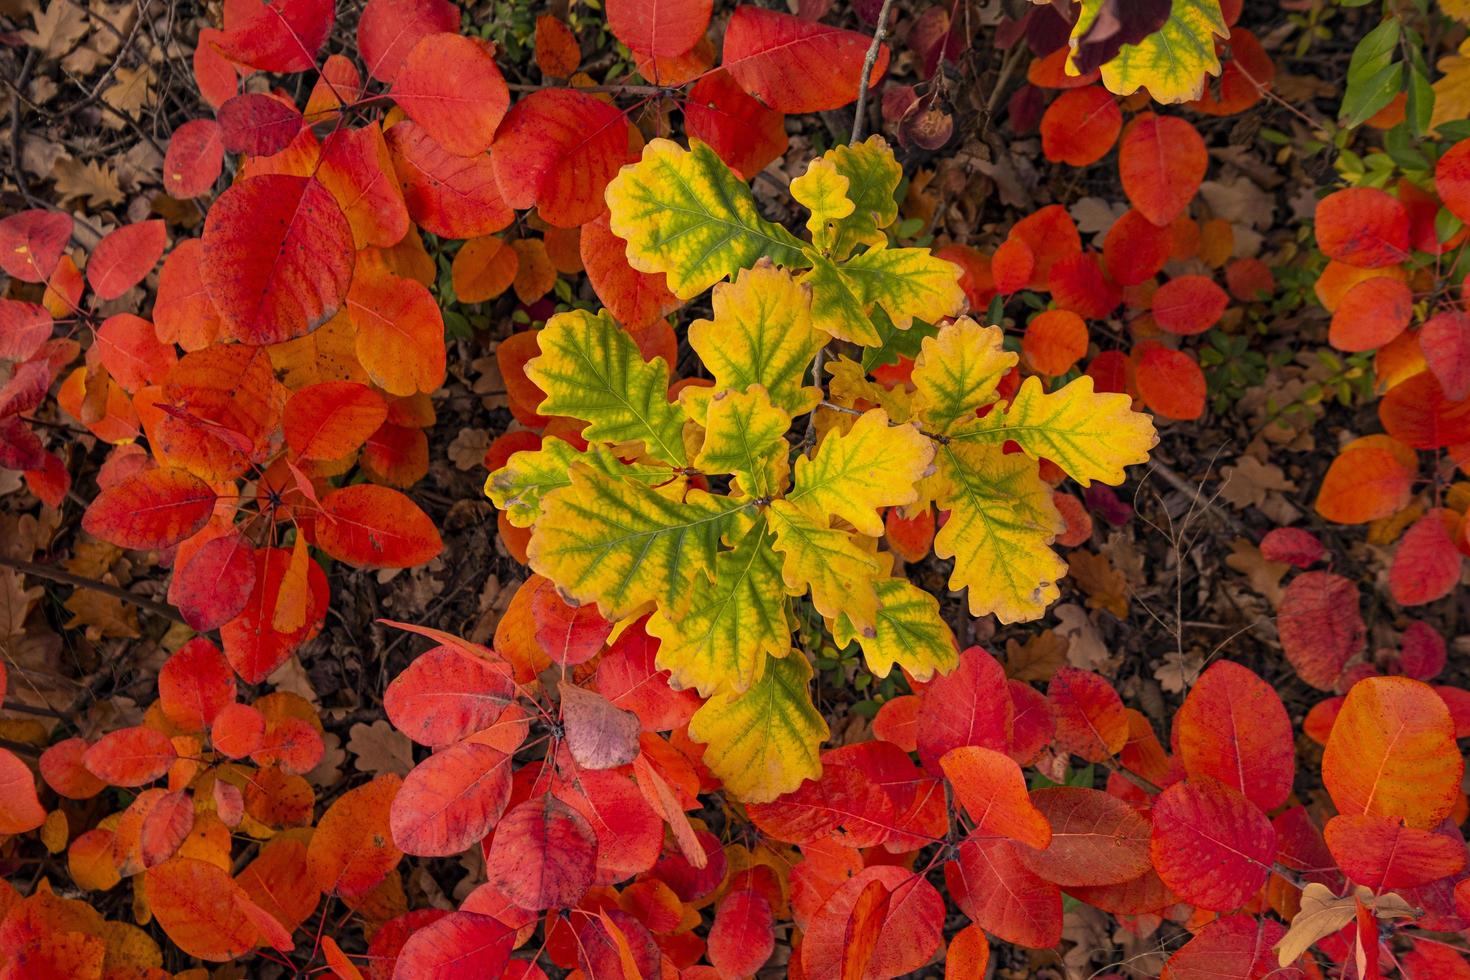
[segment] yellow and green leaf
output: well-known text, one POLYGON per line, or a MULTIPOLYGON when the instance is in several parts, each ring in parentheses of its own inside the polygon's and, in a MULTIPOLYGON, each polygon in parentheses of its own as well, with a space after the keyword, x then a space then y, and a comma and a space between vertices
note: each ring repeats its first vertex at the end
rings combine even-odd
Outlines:
MULTIPOLYGON (((827 339, 812 325, 810 293, 787 272, 764 260, 751 269, 741 271, 732 283, 716 285, 712 293, 713 320, 695 320, 688 329, 689 342, 714 380, 714 390, 731 389, 743 391, 755 383, 764 387, 775 405, 794 417, 808 412, 820 397, 820 390, 807 385, 810 364, 827 339)), ((686 388, 684 396, 707 397, 710 389, 686 388)))
MULTIPOLYGON (((1229 38, 1230 31, 1223 18, 1219 0, 1173 0, 1170 16, 1161 29, 1135 45, 1123 45, 1117 56, 1102 66, 1102 80, 1109 90, 1120 95, 1130 95, 1141 86, 1146 88, 1153 99, 1162 103, 1186 102, 1199 98, 1203 92, 1206 75, 1219 75, 1221 68, 1216 52, 1216 38, 1229 38)), ((1102 8, 1104 0, 1083 0, 1081 12, 1072 36, 1077 39, 1085 35, 1102 8)))
POLYGON ((1066 565, 1049 547, 1063 524, 1047 484, 1038 476, 1037 463, 1023 454, 1004 454, 1001 446, 952 441, 939 447, 936 457, 939 507, 950 511, 948 520, 935 536, 934 549, 938 557, 955 559, 949 587, 967 589, 970 613, 976 617, 993 613, 1003 624, 1037 618, 1060 593, 1056 581, 1066 574, 1066 565))
MULTIPOLYGON (((961 272, 959 267, 930 253, 927 248, 890 248, 879 245, 853 257, 840 267, 847 281, 854 283, 867 310, 878 304, 898 329, 907 329, 915 318, 933 323, 957 313, 966 299, 959 283, 961 272)), ((880 337, 872 345, 882 342, 880 337)))
POLYGON ((721 692, 712 697, 694 714, 689 725, 690 737, 707 745, 703 761, 733 795, 747 802, 767 802, 798 787, 804 780, 821 776, 820 745, 829 736, 827 725, 812 703, 808 688, 812 673, 811 665, 797 652, 770 660, 759 681, 743 692, 721 692))
POLYGON ((857 630, 874 629, 878 607, 874 581, 883 574, 882 564, 875 554, 863 548, 851 533, 830 527, 826 518, 819 519, 788 500, 775 500, 767 510, 767 520, 775 536, 775 549, 783 554, 782 575, 788 591, 797 595, 810 591, 812 603, 820 615, 831 619, 844 612, 857 630))
POLYGON ((880 603, 875 630, 871 635, 854 628, 845 615, 834 622, 833 639, 840 648, 856 640, 863 652, 866 665, 876 676, 886 677, 896 663, 919 681, 929 680, 935 672, 946 673, 956 665, 958 657, 956 643, 952 632, 941 616, 937 598, 905 579, 889 577, 878 580, 876 588, 880 603))
POLYGON ((581 463, 608 475, 628 479, 651 486, 661 484, 673 479, 674 473, 668 466, 657 463, 625 463, 606 447, 592 446, 581 452, 568 443, 553 437, 546 440, 540 449, 517 452, 511 456, 504 466, 490 474, 484 490, 496 507, 504 511, 511 524, 517 527, 531 527, 540 517, 542 500, 547 493, 571 485, 570 471, 574 463, 581 463))
POLYGON ((746 496, 769 499, 785 491, 790 473, 790 448, 784 437, 792 424, 790 415, 773 405, 766 389, 753 384, 747 391, 721 390, 708 401, 704 417, 699 420, 705 429, 703 444, 692 465, 701 472, 712 474, 733 474, 737 489, 746 496))
POLYGON ((811 161, 805 174, 790 182, 791 196, 811 212, 806 224, 815 246, 824 253, 829 254, 836 237, 835 223, 854 213, 854 202, 848 198, 849 179, 839 172, 834 164, 825 158, 819 157, 811 161))
POLYGON ((1115 486, 1124 482, 1126 466, 1148 461, 1148 451, 1158 442, 1153 423, 1147 415, 1132 411, 1130 396, 1118 393, 1094 393, 1092 378, 1084 375, 1054 392, 1045 393, 1039 378, 1027 377, 1010 404, 952 433, 952 439, 1000 444, 1013 439, 1032 459, 1048 458, 1084 487, 1096 480, 1115 486))
POLYGON ((807 261, 812 267, 799 280, 811 290, 812 321, 817 328, 837 339, 865 346, 875 346, 883 342, 868 314, 871 305, 863 297, 863 287, 845 274, 844 269, 828 259, 814 252, 807 252, 807 261))
POLYGON ((861 533, 877 538, 884 532, 880 508, 911 503, 917 499, 916 485, 931 468, 935 445, 912 425, 891 425, 883 409, 873 409, 861 415, 847 432, 829 431, 812 457, 800 457, 796 464, 795 490, 786 498, 822 522, 833 516, 846 521, 861 533))
POLYGON ((612 620, 626 617, 652 601, 676 615, 688 606, 692 584, 700 577, 711 577, 720 539, 743 502, 689 488, 681 481, 655 489, 600 472, 584 464, 573 464, 570 486, 546 494, 527 549, 532 569, 555 582, 563 592, 581 602, 596 602, 603 617, 612 620))
POLYGON ((762 679, 769 657, 784 657, 790 650, 791 629, 779 559, 773 550, 765 522, 760 520, 731 550, 723 551, 716 557, 714 581, 696 577, 687 613, 676 618, 661 609, 648 620, 647 631, 660 639, 658 667, 669 670, 674 683, 681 688, 695 687, 705 698, 719 691, 743 692, 762 679))
POLYGON ((649 455, 677 467, 687 463, 682 436, 684 417, 679 407, 668 400, 669 370, 661 357, 647 363, 630 335, 604 311, 597 315, 577 310, 554 315, 537 337, 541 354, 527 363, 526 374, 547 396, 537 409, 543 414, 568 416, 589 422, 582 435, 589 441, 642 445, 649 455))
POLYGON ((886 236, 882 230, 892 224, 898 217, 898 203, 895 195, 902 178, 902 171, 891 149, 881 136, 873 135, 861 144, 837 146, 824 155, 848 181, 847 195, 854 205, 854 211, 838 223, 836 241, 831 253, 843 259, 859 244, 875 247, 886 244, 886 236))
POLYGON ((924 340, 912 374, 915 389, 914 412, 928 428, 940 434, 946 434, 973 419, 977 410, 995 400, 996 388, 1003 377, 1018 361, 1017 355, 1003 350, 1003 334, 999 327, 982 326, 966 316, 940 328, 935 337, 924 340))
POLYGON ((801 242, 783 228, 760 217, 751 190, 725 165, 711 148, 695 139, 688 150, 662 137, 649 142, 639 163, 624 167, 606 189, 611 231, 627 242, 627 258, 633 268, 646 273, 665 273, 669 290, 682 299, 690 299, 721 280, 755 264, 762 256, 786 267, 806 266, 801 242))

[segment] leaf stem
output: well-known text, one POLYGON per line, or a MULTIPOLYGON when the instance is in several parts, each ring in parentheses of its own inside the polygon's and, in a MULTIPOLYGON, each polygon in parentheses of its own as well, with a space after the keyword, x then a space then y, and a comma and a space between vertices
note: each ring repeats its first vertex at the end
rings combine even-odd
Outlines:
POLYGON ((850 143, 855 145, 862 142, 866 126, 866 116, 867 100, 873 68, 877 60, 883 41, 887 36, 887 26, 893 0, 883 0, 873 38, 864 59, 861 76, 859 80, 859 89, 850 143))

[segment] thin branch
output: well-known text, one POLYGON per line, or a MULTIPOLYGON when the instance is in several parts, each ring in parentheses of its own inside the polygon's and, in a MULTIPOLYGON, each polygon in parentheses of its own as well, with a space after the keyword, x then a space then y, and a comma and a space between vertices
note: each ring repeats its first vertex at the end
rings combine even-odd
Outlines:
POLYGON ((59 583, 101 592, 132 604, 144 611, 182 625, 189 625, 175 607, 140 595, 122 587, 50 567, 0 556, 0 567, 8 567, 25 574, 59 583))
POLYGON ((887 27, 892 4, 892 0, 883 0, 872 42, 865 56, 861 76, 859 80, 859 91, 855 111, 855 116, 850 143, 855 144, 862 142, 866 126, 866 116, 867 100, 872 73, 884 40, 887 35, 887 27))

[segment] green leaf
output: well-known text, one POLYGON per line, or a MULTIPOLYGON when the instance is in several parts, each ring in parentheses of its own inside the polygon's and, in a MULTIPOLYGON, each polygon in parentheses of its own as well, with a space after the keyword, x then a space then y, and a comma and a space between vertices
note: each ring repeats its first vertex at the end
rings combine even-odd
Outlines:
POLYGON ((659 638, 658 667, 669 670, 674 684, 681 688, 696 687, 704 698, 720 691, 743 692, 762 678, 769 657, 785 655, 791 644, 791 626, 780 565, 764 521, 760 521, 730 550, 720 552, 715 561, 713 582, 702 577, 695 578, 688 610, 676 619, 661 609, 648 620, 648 633, 659 638))
POLYGON ((875 631, 870 635, 855 629, 844 615, 838 618, 833 629, 833 639, 840 647, 856 641, 862 649, 869 670, 879 677, 886 677, 896 663, 920 682, 928 680, 937 672, 944 673, 954 668, 958 659, 957 646, 952 632, 940 614, 938 599, 903 578, 886 578, 879 581, 876 589, 880 602, 875 631))
POLYGON ((705 429, 704 441, 693 465, 702 472, 713 474, 733 474, 738 491, 751 497, 771 498, 785 490, 790 469, 790 448, 785 438, 792 419, 786 412, 774 406, 764 388, 754 384, 745 392, 721 390, 708 400, 702 423, 705 429))
POLYGON ((655 139, 648 144, 639 163, 624 167, 606 189, 612 231, 627 242, 627 258, 632 267, 643 272, 665 274, 669 290, 682 299, 689 299, 765 257, 784 267, 805 266, 801 242, 780 226, 760 218, 750 188, 739 179, 710 147, 694 139, 688 151, 667 139, 655 139))
POLYGON ((1032 459, 1048 458, 1084 487, 1096 480, 1115 486, 1124 482, 1126 466, 1148 461, 1148 451, 1158 442, 1153 423, 1147 415, 1132 411, 1128 394, 1095 394, 1091 377, 1084 375, 1055 392, 1045 393, 1038 378, 1028 376, 1010 404, 952 433, 951 440, 986 442, 998 445, 1013 439, 1032 459))
POLYGON ((577 464, 571 468, 571 485, 546 495, 527 550, 532 569, 555 582, 561 591, 581 602, 596 602, 605 619, 619 619, 632 614, 645 604, 656 600, 662 608, 675 614, 687 607, 694 580, 712 575, 719 542, 736 512, 747 504, 676 484, 653 489, 577 464))
POLYGON ((683 412, 668 400, 669 370, 661 357, 646 363, 631 337, 603 310, 597 316, 581 310, 553 315, 537 338, 541 354, 527 363, 526 374, 547 396, 538 407, 540 414, 569 416, 590 422, 582 435, 589 441, 642 444, 648 454, 673 466, 684 466, 687 459, 682 439, 683 412))
POLYGON ((553 437, 546 440, 539 450, 518 452, 512 455, 504 466, 490 474, 484 490, 497 508, 504 511, 511 524, 517 527, 529 527, 540 518, 542 500, 547 493, 571 485, 570 471, 573 465, 580 463, 606 474, 652 486, 668 482, 675 475, 668 466, 655 463, 624 464, 614 453, 602 446, 592 446, 581 452, 568 443, 553 437))
POLYGON ((847 195, 854 204, 854 212, 837 223, 833 254, 839 258, 846 257, 858 244, 874 247, 886 244, 886 236, 881 232, 898 218, 897 188, 902 179, 902 172, 889 145, 881 136, 873 135, 861 144, 837 146, 824 155, 849 182, 847 195))
POLYGON ((720 693, 709 699, 689 721, 690 737, 707 745, 703 761, 732 794, 747 802, 767 802, 798 787, 804 780, 817 778, 821 775, 820 745, 829 735, 828 726, 812 704, 808 689, 813 669, 803 656, 795 652, 770 660, 758 683, 741 693, 720 693))
POLYGON ((875 346, 883 341, 868 314, 870 308, 864 297, 862 287, 847 276, 842 268, 814 251, 808 251, 804 264, 812 266, 799 280, 811 290, 812 321, 815 326, 835 338, 864 346, 875 346))
POLYGON ((864 372, 870 372, 875 368, 898 363, 902 357, 915 358, 918 354, 923 340, 936 335, 939 327, 918 320, 907 330, 899 330, 882 310, 878 308, 869 317, 880 338, 880 343, 876 346, 865 348, 861 362, 864 372))
POLYGON ((898 328, 906 330, 916 318, 933 323, 958 312, 966 298, 959 284, 961 272, 958 266, 931 254, 927 248, 890 248, 879 246, 853 257, 841 267, 845 278, 856 284, 866 309, 879 304, 898 328))
POLYGON ((796 462, 795 490, 785 498, 807 511, 816 519, 841 518, 866 536, 877 537, 884 533, 880 509, 914 502, 918 496, 916 485, 931 468, 935 445, 912 425, 891 425, 883 409, 873 409, 860 416, 846 433, 830 429, 811 458, 801 457, 796 462))

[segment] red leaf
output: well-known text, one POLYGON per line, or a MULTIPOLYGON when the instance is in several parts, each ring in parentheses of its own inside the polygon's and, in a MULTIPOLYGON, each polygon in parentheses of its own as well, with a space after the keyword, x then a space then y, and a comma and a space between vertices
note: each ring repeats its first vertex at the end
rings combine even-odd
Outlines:
MULTIPOLYGON (((737 6, 727 25, 724 39, 723 66, 744 89, 774 110, 785 113, 815 112, 841 108, 857 99, 865 56, 873 39, 867 35, 801 19, 789 14, 748 5, 737 6)), ((883 45, 866 84, 872 88, 887 70, 890 54, 883 45)))
POLYGON ((1329 329, 1329 343, 1338 350, 1353 352, 1370 350, 1388 345, 1407 328, 1413 316, 1413 295, 1403 279, 1385 276, 1373 276, 1351 286, 1338 302, 1329 329))
POLYGON ((567 746, 579 766, 594 770, 613 769, 631 762, 639 753, 638 737, 640 726, 637 715, 614 706, 601 695, 565 682, 559 688, 561 715, 566 733, 567 746))
POLYGON ((283 414, 283 433, 287 444, 298 458, 306 460, 337 460, 355 451, 386 421, 388 409, 383 397, 366 385, 348 381, 328 381, 298 389, 287 401, 283 414))
POLYGON ((1062 895, 1057 886, 1037 876, 1020 859, 1024 846, 1007 840, 970 837, 959 846, 956 858, 944 864, 944 874, 949 894, 962 911, 979 926, 1002 941, 1036 949, 1050 948, 1060 942, 1062 926, 1062 895))
POLYGON ((1205 276, 1187 275, 1173 278, 1159 287, 1153 296, 1151 310, 1156 323, 1164 330, 1179 335, 1191 335, 1203 332, 1216 324, 1228 305, 1229 297, 1213 280, 1205 276))
POLYGON ((655 664, 659 641, 648 636, 644 628, 646 618, 625 629, 597 662, 596 687, 614 705, 635 713, 645 731, 669 731, 685 724, 702 703, 695 691, 675 691, 668 684, 669 673, 658 668, 655 664))
POLYGON ((1448 509, 1434 508, 1420 517, 1402 536, 1393 557, 1389 572, 1389 587, 1395 601, 1404 606, 1421 605, 1444 597, 1454 589, 1460 577, 1462 555, 1456 546, 1450 528, 1457 528, 1462 516, 1448 509))
POLYGON ((1292 791, 1296 745, 1290 719, 1276 690, 1247 668, 1228 661, 1219 661, 1208 668, 1197 680, 1174 719, 1178 757, 1190 778, 1208 777, 1240 791, 1263 810, 1272 810, 1284 804, 1292 791))
POLYGON ((354 129, 339 129, 324 139, 321 161, 315 177, 331 192, 346 216, 358 248, 373 246, 387 248, 403 240, 409 226, 409 215, 403 192, 397 181, 392 157, 379 125, 373 124, 354 129))
POLYGON ((199 732, 207 730, 222 709, 236 700, 235 675, 217 646, 205 637, 195 637, 168 658, 158 672, 159 707, 165 717, 184 732, 199 732))
MULTIPOLYGON (((163 166, 164 189, 172 198, 183 199, 198 197, 210 191, 222 170, 224 151, 221 131, 217 121, 206 119, 195 119, 183 123, 171 136, 163 166)), ((200 47, 205 47, 201 38, 200 47)))
POLYGON ((221 139, 224 149, 254 156, 269 156, 286 149, 301 130, 304 120, 296 107, 272 95, 252 93, 231 97, 217 111, 221 139))
POLYGON ((195 816, 194 801, 191 795, 181 790, 163 794, 143 817, 138 843, 142 869, 151 868, 161 864, 173 856, 188 836, 194 825, 195 816))
POLYGON ((418 282, 376 269, 369 273, 361 272, 354 278, 347 300, 352 322, 357 330, 357 356, 373 382, 390 394, 403 397, 436 391, 444 383, 446 358, 443 320, 438 305, 427 288, 418 282))
POLYGON ((357 484, 328 493, 322 500, 322 511, 316 527, 317 544, 328 554, 361 567, 411 567, 429 561, 442 551, 442 541, 431 520, 407 497, 395 490, 371 484, 357 484))
POLYGON ((1433 373, 1422 371, 1390 389, 1379 403, 1379 416, 1385 430, 1390 436, 1415 449, 1436 449, 1470 442, 1470 400, 1456 401, 1448 397, 1433 373))
POLYGON ((1409 258, 1409 217, 1404 205, 1384 191, 1369 187, 1352 187, 1336 191, 1319 201, 1315 214, 1315 227, 1318 246, 1329 258, 1360 268, 1378 268, 1395 265, 1409 258))
POLYGON ((232 759, 244 758, 257 750, 264 740, 266 722, 260 711, 252 706, 232 702, 222 707, 212 722, 210 737, 215 750, 232 759))
POLYGON ((1046 849, 1052 838, 1052 829, 1045 816, 1033 804, 1027 793, 1025 778, 1019 766, 1009 756, 978 746, 963 746, 946 753, 941 760, 941 765, 954 788, 956 796, 974 823, 974 833, 984 836, 999 836, 1011 839, 1038 850, 1046 849))
POLYGON ((97 331, 94 345, 102 363, 117 383, 130 394, 146 386, 163 382, 179 360, 173 345, 159 341, 153 324, 132 314, 120 313, 107 318, 97 331))
POLYGON ((1443 153, 1436 165, 1435 174, 1435 190, 1446 208, 1463 221, 1470 222, 1470 140, 1462 140, 1443 153))
POLYGON ((497 826, 494 839, 485 855, 487 879, 522 908, 540 910, 575 905, 592 882, 596 861, 597 837, 585 819, 568 805, 549 793, 516 806, 497 826))
POLYGON ((869 978, 902 976, 924 966, 941 944, 945 905, 938 891, 922 876, 901 867, 882 865, 866 868, 835 891, 812 922, 802 941, 802 964, 807 976, 839 976, 845 958, 849 923, 866 888, 875 882, 888 893, 875 947, 862 975, 869 978))
POLYGON ((1122 115, 1114 96, 1100 86, 1088 86, 1063 92, 1051 104, 1042 118, 1040 128, 1044 155, 1049 160, 1077 167, 1085 167, 1097 162, 1110 151, 1122 128, 1122 115))
POLYGON ((53 320, 47 308, 31 303, 8 299, 0 301, 0 358, 15 361, 24 361, 32 357, 51 336, 53 327, 53 320))
POLYGON ((1283 527, 1269 530, 1260 541, 1260 549, 1263 557, 1269 561, 1283 562, 1304 570, 1320 560, 1326 555, 1326 549, 1315 535, 1301 528, 1283 527))
POLYGON ((406 853, 423 856, 451 856, 462 852, 485 837, 504 811, 511 793, 510 756, 476 742, 463 742, 438 752, 417 765, 408 775, 392 804, 390 824, 395 843, 406 853))
POLYGON ((641 327, 660 319, 680 307, 683 303, 669 291, 663 273, 651 274, 639 272, 629 265, 626 258, 626 243, 610 231, 608 214, 604 213, 582 226, 580 240, 581 257, 589 280, 598 297, 618 321, 631 329, 641 327))
POLYGON ((69 214, 35 209, 20 212, 0 220, 0 270, 23 282, 42 283, 47 281, 56 269, 71 235, 73 221, 69 214))
POLYGON ((445 238, 466 239, 488 235, 507 227, 514 219, 514 213, 502 198, 495 176, 496 168, 486 156, 460 157, 445 150, 414 122, 405 119, 388 130, 385 136, 410 217, 426 231, 445 238))
POLYGON ((83 527, 87 532, 121 547, 141 550, 166 548, 191 536, 208 522, 217 498, 209 484, 185 470, 174 468, 162 468, 141 472, 99 493, 83 515, 83 527))
POLYGON ((1341 815, 1363 814, 1402 818, 1410 827, 1433 828, 1458 805, 1464 764, 1455 742, 1455 727, 1448 708, 1431 686, 1403 677, 1373 677, 1353 685, 1331 729, 1322 761, 1323 782, 1341 815))
POLYGON ((1031 871, 1046 880, 1062 886, 1090 886, 1118 884, 1138 878, 1149 870, 1148 842, 1149 822, 1127 803, 1103 791, 1077 787, 1049 787, 1031 792, 1031 802, 1050 825, 1051 839, 1045 850, 1017 849, 1018 857, 1031 871))
POLYGON ((13 753, 5 749, 0 749, 0 833, 8 835, 25 833, 41 826, 46 821, 46 811, 39 801, 34 776, 30 768, 13 753))
POLYGON ((83 763, 89 772, 111 785, 125 787, 142 786, 162 776, 177 757, 177 752, 168 737, 153 729, 140 726, 117 729, 105 735, 90 747, 83 756, 83 763))
POLYGON ((353 273, 355 254, 350 225, 329 192, 315 179, 278 174, 269 174, 242 179, 223 192, 210 208, 203 233, 202 277, 209 296, 236 338, 247 344, 270 344, 303 336, 331 318, 341 308, 353 273))
POLYGON ((1063 666, 1057 671, 1048 687, 1047 695, 1055 717, 1057 741, 1060 747, 1091 762, 1100 762, 1121 751, 1128 738, 1128 722, 1121 700, 1110 684, 1098 674, 1063 666))
POLYGON ((709 961, 726 976, 754 976, 774 952, 774 918, 770 903, 757 891, 745 889, 727 893, 717 906, 714 920, 707 938, 709 961))
POLYGON ((566 601, 551 582, 542 579, 532 592, 531 609, 536 626, 535 633, 536 642, 554 662, 570 667, 586 662, 599 653, 614 624, 602 618, 594 604, 575 606, 566 601))
POLYGON ((1470 395, 1470 316, 1456 310, 1433 315, 1424 325, 1418 334, 1419 344, 1429 368, 1438 380, 1447 398, 1453 401, 1463 400, 1470 395))
POLYGON ((1204 141, 1192 124, 1178 116, 1162 116, 1146 113, 1136 118, 1124 133, 1119 151, 1119 171, 1124 191, 1132 205, 1154 224, 1165 227, 1184 212, 1198 190, 1207 168, 1208 158, 1204 141))
POLYGON ((393 841, 389 826, 390 807, 403 782, 396 774, 388 773, 343 794, 324 813, 310 839, 306 868, 316 887, 323 892, 335 892, 348 899, 364 896, 383 881, 399 862, 403 854, 393 841))
POLYGON ((449 0, 370 0, 362 10, 357 29, 357 40, 359 51, 370 76, 385 83, 393 82, 402 63, 419 40, 430 34, 457 31, 460 25, 459 9, 449 0))
POLYGON ((917 739, 918 752, 925 768, 936 776, 942 775, 939 758, 952 749, 966 745, 976 745, 1005 752, 1011 737, 1014 710, 1006 687, 1003 669, 989 653, 976 646, 961 652, 957 667, 948 674, 936 677, 923 691, 918 716, 917 739))
POLYGON ((683 108, 687 135, 710 145, 725 163, 745 179, 750 179, 785 152, 788 143, 783 114, 768 108, 744 91, 725 69, 717 69, 701 77, 690 89, 683 108))
POLYGON ((1337 864, 1352 881, 1375 890, 1416 887, 1459 873, 1466 865, 1466 849, 1463 841, 1427 830, 1403 826, 1399 820, 1362 814, 1334 816, 1325 827, 1326 842, 1337 864))
POLYGON ((1135 208, 1125 212, 1109 229, 1103 242, 1103 257, 1109 276, 1118 284, 1126 287, 1140 284, 1154 277, 1170 257, 1173 249, 1172 235, 1167 227, 1156 225, 1135 208))
POLYGON ((86 270, 88 284, 99 298, 106 300, 115 299, 144 278, 162 256, 166 243, 165 222, 159 218, 121 227, 105 236, 98 242, 89 259, 86 270))
POLYGON ((334 23, 335 5, 331 0, 275 0, 265 3, 250 1, 227 3, 225 11, 224 34, 219 43, 230 59, 258 70, 281 73, 305 71, 315 67, 316 55, 330 33, 334 23))
POLYGON ((439 646, 421 655, 390 683, 384 697, 384 708, 392 723, 416 742, 435 747, 449 745, 494 723, 515 696, 513 684, 503 665, 471 656, 447 646, 439 646))
POLYGON ((1051 268, 1049 283, 1058 306, 1085 318, 1100 319, 1107 317, 1123 301, 1121 291, 1107 279, 1097 253, 1079 252, 1057 259, 1051 268))
POLYGON ((178 243, 166 259, 161 270, 153 311, 156 335, 161 342, 178 344, 187 351, 199 351, 225 332, 224 322, 205 288, 200 267, 204 249, 200 239, 187 239, 178 243))
POLYGON ((262 548, 255 551, 255 584, 240 615, 224 624, 220 629, 223 649, 232 666, 246 683, 260 683, 318 628, 325 616, 328 597, 328 586, 325 574, 315 561, 308 561, 305 587, 307 591, 303 625, 291 632, 283 632, 275 628, 276 611, 282 602, 292 555, 291 549, 262 548))
POLYGON ((397 957, 392 976, 413 977, 433 977, 437 980, 475 980, 502 975, 509 961, 509 955, 515 944, 516 932, 493 917, 471 912, 451 912, 416 930, 407 939, 397 957))
POLYGON ((491 154, 497 184, 507 203, 516 208, 536 207, 540 216, 550 225, 571 228, 591 220, 607 209, 602 192, 621 166, 637 157, 630 152, 628 121, 615 106, 571 89, 541 89, 515 103, 499 128, 491 154))
POLYGON ((249 900, 227 871, 210 862, 181 856, 149 869, 142 883, 147 902, 158 923, 173 943, 186 954, 206 960, 224 962, 240 957, 261 941, 260 930, 242 910, 249 900))
POLYGON ((1149 345, 1137 359, 1136 380, 1139 393, 1148 408, 1156 414, 1170 419, 1191 420, 1198 418, 1203 414, 1205 405, 1206 383, 1203 373, 1194 359, 1187 354, 1157 345, 1149 345))
POLYGON ((1334 690, 1345 663, 1362 650, 1366 636, 1366 627, 1359 612, 1357 587, 1349 580, 1329 572, 1306 572, 1293 579, 1288 585, 1278 609, 1277 624, 1283 651, 1303 681, 1320 690, 1334 690))
POLYGON ((40 772, 47 785, 60 796, 75 800, 90 799, 107 787, 107 783, 99 779, 85 768, 84 760, 88 745, 84 739, 73 737, 53 744, 42 752, 39 763, 40 772))
POLYGON ((1247 980, 1300 980, 1302 972, 1295 968, 1282 969, 1278 965, 1274 948, 1287 932, 1281 924, 1269 919, 1258 920, 1246 914, 1217 919, 1207 924, 1198 934, 1172 955, 1164 967, 1161 980, 1218 980, 1221 976, 1247 980))
POLYGON ((509 91, 492 55, 483 42, 454 32, 427 34, 414 45, 395 74, 391 96, 426 133, 448 151, 465 157, 480 154, 490 148, 509 103, 509 91))
POLYGON ((609 0, 606 6, 607 24, 617 38, 636 53, 663 58, 675 58, 688 52, 703 38, 711 16, 712 0, 609 0))
POLYGON ((1155 868, 1166 885, 1184 900, 1204 909, 1223 912, 1244 906, 1264 885, 1276 850, 1276 832, 1263 812, 1236 790, 1208 780, 1175 783, 1156 798, 1153 808, 1153 828, 1150 850, 1155 868))
POLYGON ((1052 378, 1069 372, 1087 352, 1089 337, 1085 322, 1078 314, 1066 309, 1049 309, 1036 314, 1027 325, 1022 341, 1022 350, 1027 363, 1039 373, 1052 378))
POLYGON ((763 832, 777 839, 798 844, 809 844, 831 835, 839 828, 844 829, 843 840, 854 847, 869 847, 885 843, 892 835, 895 819, 893 800, 870 777, 853 766, 826 762, 819 780, 806 780, 795 790, 769 803, 748 805, 747 811, 750 818, 763 832))
POLYGON ((170 582, 168 597, 192 628, 203 631, 215 629, 237 616, 245 607, 255 583, 256 561, 253 548, 243 535, 233 531, 208 540, 179 565, 170 582))
POLYGON ((623 771, 600 771, 576 768, 574 762, 563 755, 560 765, 563 772, 570 774, 570 779, 555 787, 555 796, 580 815, 592 829, 597 843, 594 880, 599 883, 619 881, 647 871, 658 861, 665 839, 663 819, 645 797, 639 786, 623 771))
POLYGON ((1409 624, 1399 638, 1399 665, 1404 674, 1417 680, 1428 680, 1436 676, 1445 668, 1447 656, 1447 645, 1444 637, 1433 627, 1422 621, 1416 621, 1409 624))

